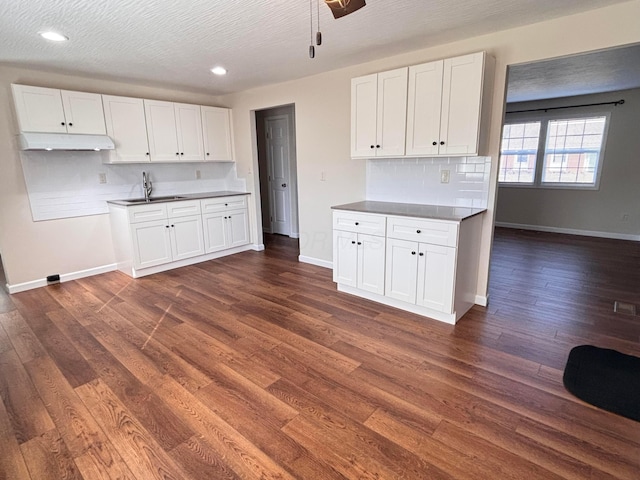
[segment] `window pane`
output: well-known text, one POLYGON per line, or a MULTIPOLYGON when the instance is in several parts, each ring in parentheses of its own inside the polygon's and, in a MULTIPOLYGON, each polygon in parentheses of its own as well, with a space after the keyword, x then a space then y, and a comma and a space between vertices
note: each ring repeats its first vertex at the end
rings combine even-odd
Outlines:
POLYGON ((510 183, 518 183, 533 184, 535 175, 536 163, 541 123, 539 122, 531 122, 529 123, 523 123, 509 124, 504 126, 499 167, 499 182, 510 183))
POLYGON ((594 117, 563 120, 555 120, 549 121, 543 168, 542 183, 595 185, 604 132, 606 117, 594 117))

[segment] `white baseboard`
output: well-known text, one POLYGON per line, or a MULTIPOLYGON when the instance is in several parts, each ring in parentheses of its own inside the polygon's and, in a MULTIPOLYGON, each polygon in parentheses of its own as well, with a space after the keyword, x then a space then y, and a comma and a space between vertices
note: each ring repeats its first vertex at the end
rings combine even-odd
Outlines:
POLYGON ((323 260, 312 257, 305 256, 303 255, 299 255, 298 260, 302 263, 306 263, 326 268, 331 269, 333 269, 333 263, 330 261, 323 260))
POLYGON ((291 238, 299 239, 300 237, 299 233, 292 233, 288 236, 291 238))
POLYGON ((595 231, 572 229, 557 227, 552 227, 535 225, 521 224, 502 222, 496 222, 494 226, 507 228, 527 230, 556 233, 603 238, 636 241, 640 241, 640 235, 595 231))
POLYGON ((488 305, 489 296, 485 296, 477 295, 475 297, 475 304, 480 306, 485 307, 488 305))
POLYGON ((251 249, 255 251, 264 251, 265 249, 265 245, 263 244, 252 244, 251 249))
MULTIPOLYGON (((62 274, 60 276, 60 282, 64 282, 92 276, 117 270, 117 264, 110 264, 102 266, 70 273, 62 274)), ((46 278, 12 285, 6 284, 7 289, 10 294, 17 293, 37 288, 43 287, 48 285, 46 278)))

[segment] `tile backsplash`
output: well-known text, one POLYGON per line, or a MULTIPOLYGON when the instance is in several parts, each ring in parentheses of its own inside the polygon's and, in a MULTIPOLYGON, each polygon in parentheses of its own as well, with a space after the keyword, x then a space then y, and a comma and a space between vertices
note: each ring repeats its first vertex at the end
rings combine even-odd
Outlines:
POLYGON ((366 173, 366 199, 376 201, 487 208, 489 185, 491 170, 491 157, 452 157, 451 158, 373 159, 367 160, 366 173), (449 183, 441 183, 441 175, 444 170, 449 170, 449 183))
POLYGON ((245 179, 237 179, 235 163, 129 164, 118 165, 101 163, 106 152, 20 152, 33 220, 38 221, 108 213, 107 200, 143 197, 142 185, 142 172, 146 171, 153 183, 153 195, 159 196, 227 190, 246 191, 245 179), (99 183, 101 173, 106 176, 106 184, 99 183), (200 171, 201 179, 196 179, 196 170, 200 171))

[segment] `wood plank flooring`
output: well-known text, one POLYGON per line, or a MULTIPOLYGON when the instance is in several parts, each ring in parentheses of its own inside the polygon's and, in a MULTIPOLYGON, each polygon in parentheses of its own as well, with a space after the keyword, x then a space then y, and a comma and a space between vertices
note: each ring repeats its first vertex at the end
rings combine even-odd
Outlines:
POLYGON ((455 327, 336 292, 329 270, 297 262, 297 242, 269 235, 266 251, 245 253, 136 280, 115 272, 0 298, 0 479, 89 479, 640 479, 640 424, 585 404, 564 390, 561 379, 568 352, 574 345, 593 344, 640 356, 640 317, 613 313, 614 300, 640 304, 640 245, 630 242, 496 229, 488 308, 474 307, 455 327))

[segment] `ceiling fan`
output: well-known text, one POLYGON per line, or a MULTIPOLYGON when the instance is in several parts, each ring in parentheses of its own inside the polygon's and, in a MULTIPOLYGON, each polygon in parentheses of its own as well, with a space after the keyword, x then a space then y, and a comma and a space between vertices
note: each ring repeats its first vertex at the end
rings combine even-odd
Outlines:
MULTIPOLYGON (((336 19, 343 17, 358 10, 366 5, 365 0, 324 0, 325 4, 329 7, 335 20, 336 19)), ((309 0, 310 10, 311 34, 311 43, 309 47, 309 57, 313 59, 315 56, 315 48, 313 40, 313 0, 309 0)), ((315 46, 320 46, 322 43, 322 35, 320 31, 319 20, 320 13, 319 10, 319 0, 316 0, 317 14, 317 29, 315 41, 315 46)))

